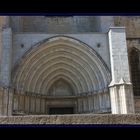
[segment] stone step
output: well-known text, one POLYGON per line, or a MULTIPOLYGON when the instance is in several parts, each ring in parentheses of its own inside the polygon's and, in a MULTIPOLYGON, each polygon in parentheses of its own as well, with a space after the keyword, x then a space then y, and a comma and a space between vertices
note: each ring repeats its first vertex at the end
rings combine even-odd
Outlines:
POLYGON ((0 124, 47 124, 45 125, 50 124, 133 124, 140 124, 140 114, 126 114, 122 115, 116 114, 118 115, 110 114, 90 114, 82 115, 84 114, 78 115, 80 114, 77 114, 73 115, 36 115, 20 116, 16 116, 0 117, 0 124))

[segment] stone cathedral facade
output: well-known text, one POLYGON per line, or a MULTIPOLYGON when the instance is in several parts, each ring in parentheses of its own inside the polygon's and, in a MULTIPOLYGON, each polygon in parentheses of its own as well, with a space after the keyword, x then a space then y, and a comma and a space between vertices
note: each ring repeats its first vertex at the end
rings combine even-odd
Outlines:
POLYGON ((86 114, 90 113, 95 114, 100 114, 104 113, 108 114, 119 114, 140 113, 140 17, 132 16, 125 17, 119 16, 114 17, 110 16, 1 16, 0 19, 0 116, 19 115, 23 115, 62 114, 86 114))

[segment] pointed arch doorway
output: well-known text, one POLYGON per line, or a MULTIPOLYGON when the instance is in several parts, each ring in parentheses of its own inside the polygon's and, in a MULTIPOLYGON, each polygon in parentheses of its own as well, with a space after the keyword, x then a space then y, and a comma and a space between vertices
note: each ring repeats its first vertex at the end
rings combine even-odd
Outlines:
POLYGON ((77 108, 76 100, 71 98, 75 95, 75 94, 73 89, 69 82, 68 82, 62 78, 60 78, 53 83, 48 91, 48 96, 50 96, 50 100, 51 99, 47 106, 48 106, 47 114, 53 115, 54 114, 72 114, 76 113, 76 106, 77 108))
POLYGON ((95 113, 110 112, 110 101, 108 87, 111 79, 110 72, 108 68, 105 63, 96 51, 91 47, 78 40, 68 37, 62 36, 58 36, 43 41, 39 43, 26 53, 23 57, 14 71, 13 76, 13 85, 17 91, 22 90, 21 94, 15 94, 14 101, 13 110, 22 110, 26 113, 31 114, 54 114, 61 113, 65 114, 72 113, 95 113), (21 98, 17 97, 21 95, 21 98))

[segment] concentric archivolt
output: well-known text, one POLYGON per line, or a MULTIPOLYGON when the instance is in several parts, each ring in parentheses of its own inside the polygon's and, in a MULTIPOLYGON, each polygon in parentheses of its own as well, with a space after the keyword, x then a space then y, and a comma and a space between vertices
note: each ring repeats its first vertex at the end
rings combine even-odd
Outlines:
POLYGON ((92 92, 100 90, 102 90, 107 87, 109 82, 110 82, 110 73, 107 68, 103 61, 102 61, 94 50, 85 44, 81 42, 71 38, 62 36, 58 36, 44 41, 38 44, 30 51, 24 56, 20 62, 20 64, 14 76, 13 81, 13 85, 18 89, 22 89, 26 91, 38 93, 43 94, 47 94, 49 89, 54 82, 60 78, 63 79, 69 83, 73 89, 76 95, 77 94, 85 92, 92 92))

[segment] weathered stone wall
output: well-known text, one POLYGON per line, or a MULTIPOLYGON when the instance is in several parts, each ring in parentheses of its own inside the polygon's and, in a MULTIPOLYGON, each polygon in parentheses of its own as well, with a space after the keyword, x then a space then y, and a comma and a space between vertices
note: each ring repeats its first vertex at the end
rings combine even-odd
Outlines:
POLYGON ((2 65, 1 67, 2 63, 2 56, 4 52, 3 49, 3 34, 4 30, 3 32, 4 28, 5 28, 9 26, 9 18, 6 16, 0 16, 0 77, 2 77, 1 71, 2 65))
POLYGON ((140 50, 140 38, 128 38, 127 41, 128 53, 130 52, 132 48, 136 48, 136 49, 140 50))
MULTIPOLYGON (((127 42, 128 52, 129 60, 130 74, 131 82, 132 80, 132 76, 131 72, 132 68, 131 66, 132 64, 130 62, 132 55, 131 56, 131 51, 133 48, 137 48, 135 49, 140 50, 140 39, 138 38, 129 38, 128 40, 127 38, 127 42)), ((138 96, 134 96, 134 100, 135 110, 136 113, 140 113, 140 97, 138 96)), ((133 57, 135 57, 134 55, 133 57)), ((133 83, 132 84, 133 86, 133 83)))
MULTIPOLYGON (((130 53, 132 49, 132 48, 136 48, 136 49, 140 50, 140 16, 116 16, 118 17, 114 17, 114 22, 115 26, 124 26, 126 31, 127 45, 128 50, 129 62, 130 72, 131 70, 130 60, 131 58, 129 57, 133 57, 130 54, 130 53)), ((138 113, 140 112, 140 101, 139 97, 134 96, 136 97, 134 97, 135 107, 135 112, 138 113)), ((132 78, 131 73, 130 74, 130 78, 132 78)))
POLYGON ((10 18, 11 23, 10 25, 12 28, 14 32, 36 32, 55 33, 61 33, 59 34, 66 33, 76 33, 95 32, 107 32, 109 28, 109 27, 114 25, 113 17, 109 16, 13 16, 11 17, 10 18))
POLYGON ((12 57, 12 33, 11 28, 6 28, 2 30, 1 35, 1 46, 2 44, 1 49, 1 59, 0 63, 1 61, 0 65, 1 69, 0 70, 0 83, 6 86, 9 86, 11 81, 11 73, 12 57))
POLYGON ((14 16, 12 17, 11 18, 11 26, 15 32, 37 32, 54 33, 74 33, 91 32, 97 32, 99 29, 97 22, 96 17, 92 16, 93 17, 87 16, 14 16))
POLYGON ((110 27, 114 27, 114 18, 111 16, 100 16, 100 18, 98 18, 99 20, 98 24, 100 24, 99 28, 100 30, 98 31, 106 33, 108 32, 110 27))
POLYGON ((122 26, 120 27, 124 26, 125 28, 127 41, 127 45, 128 49, 132 49, 130 48, 134 47, 138 49, 140 49, 140 16, 117 16, 115 17, 114 18, 114 25, 117 26, 122 26))
POLYGON ((135 107, 135 111, 136 113, 140 113, 140 97, 138 96, 139 97, 135 96, 134 101, 135 107))
MULTIPOLYGON (((1 71, 1 67, 2 57, 2 30, 0 30, 0 71, 1 71)), ((0 73, 0 78, 1 76, 1 72, 0 73)))
POLYGON ((126 29, 126 33, 127 37, 133 37, 131 38, 140 37, 140 16, 117 16, 115 17, 114 18, 114 25, 117 26, 124 26, 126 29))
POLYGON ((25 116, 14 116, 4 117, 0 117, 0 124, 47 124, 45 125, 50 124, 129 124, 133 125, 136 124, 140 124, 140 115, 138 114, 134 114, 120 115, 104 114, 100 114, 96 115, 90 114, 85 115, 81 114, 80 115, 74 114, 76 115, 51 115, 31 116, 33 115, 25 116))
MULTIPOLYGON (((128 58, 129 62, 130 73, 130 77, 132 82, 132 78, 131 69, 132 71, 131 65, 133 64, 130 63, 131 57, 135 57, 136 56, 132 56, 131 53, 132 48, 136 48, 136 49, 140 50, 140 39, 138 38, 128 38, 127 40, 128 54, 129 58, 128 56, 129 60, 128 58)), ((135 111, 136 113, 140 113, 140 97, 139 96, 135 96, 134 99, 135 111)), ((133 83, 132 84, 133 86, 133 83)))
MULTIPOLYGON (((41 34, 43 33, 38 34, 28 33, 30 34, 22 33, 16 33, 18 34, 13 34, 13 50, 14 48, 13 55, 13 67, 30 48, 34 47, 34 45, 45 39, 46 39, 60 35, 58 34, 41 34)), ((90 34, 62 34, 65 36, 71 37, 78 40, 83 42, 90 46, 91 47, 100 55, 110 69, 109 49, 108 41, 108 37, 107 34, 100 33, 96 33, 92 34, 92 33, 90 34), (99 48, 98 45, 98 44, 100 44, 99 48)))
POLYGON ((11 116, 12 114, 12 107, 13 103, 12 105, 13 99, 13 90, 5 87, 0 87, 0 116, 11 116))
POLYGON ((0 16, 0 26, 2 29, 3 23, 4 19, 3 21, 3 16, 0 16))
POLYGON ((0 28, 4 28, 9 27, 9 16, 0 16, 0 28))

